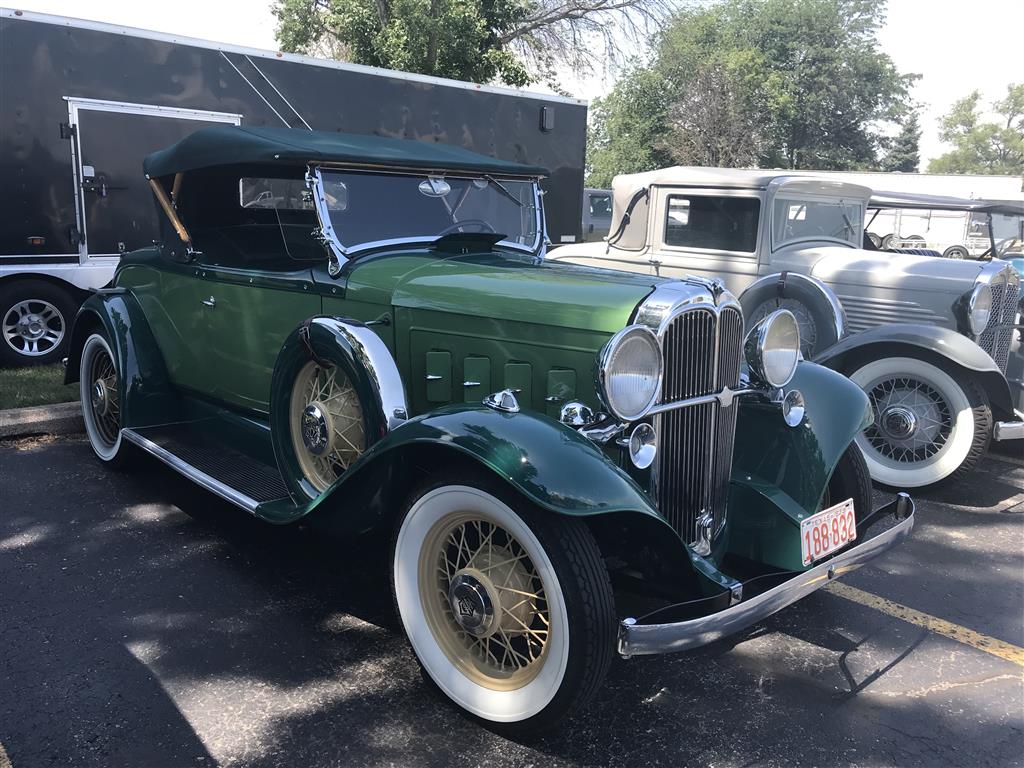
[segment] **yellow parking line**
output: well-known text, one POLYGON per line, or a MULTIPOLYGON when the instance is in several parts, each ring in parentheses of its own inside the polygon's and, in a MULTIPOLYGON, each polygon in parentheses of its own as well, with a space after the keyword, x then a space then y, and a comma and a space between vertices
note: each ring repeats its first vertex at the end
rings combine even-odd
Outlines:
POLYGON ((1024 667, 1024 648, 985 635, 934 616, 921 612, 840 582, 831 582, 826 588, 831 592, 849 600, 874 609, 974 648, 1024 667))

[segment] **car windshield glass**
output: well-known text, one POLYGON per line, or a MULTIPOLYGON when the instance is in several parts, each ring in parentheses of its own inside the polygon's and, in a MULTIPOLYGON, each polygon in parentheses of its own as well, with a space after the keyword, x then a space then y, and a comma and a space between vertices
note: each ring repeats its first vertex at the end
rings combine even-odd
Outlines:
POLYGON ((534 182, 482 177, 434 176, 423 174, 373 173, 321 169, 321 179, 330 222, 340 245, 347 251, 386 241, 432 241, 445 235, 456 233, 482 233, 503 235, 502 244, 534 251, 540 246, 541 232, 534 182))
POLYGON ((669 246, 751 253, 755 252, 760 203, 759 199, 750 197, 725 197, 674 194, 669 197, 665 225, 664 243, 669 246))
POLYGON ((839 199, 818 199, 810 200, 779 197, 775 199, 772 239, 775 248, 794 242, 825 239, 840 240, 859 247, 861 243, 862 217, 863 208, 860 202, 849 202, 839 199))

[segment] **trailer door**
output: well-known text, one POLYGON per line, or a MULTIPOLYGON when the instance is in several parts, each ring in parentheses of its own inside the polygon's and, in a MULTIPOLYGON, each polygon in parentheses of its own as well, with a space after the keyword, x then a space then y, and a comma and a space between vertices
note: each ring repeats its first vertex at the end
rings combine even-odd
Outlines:
POLYGON ((84 99, 68 98, 70 124, 73 128, 72 145, 80 255, 83 260, 88 256, 115 255, 150 245, 158 236, 157 209, 142 170, 143 158, 151 152, 169 146, 197 129, 214 124, 240 124, 240 115, 234 114, 84 99))

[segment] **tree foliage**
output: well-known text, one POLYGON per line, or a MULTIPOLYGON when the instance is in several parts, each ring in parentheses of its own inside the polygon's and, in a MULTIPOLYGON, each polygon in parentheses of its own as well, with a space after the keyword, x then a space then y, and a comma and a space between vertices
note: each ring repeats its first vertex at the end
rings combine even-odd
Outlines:
POLYGON ((981 104, 981 93, 975 91, 954 103, 949 113, 940 120, 940 139, 952 145, 953 150, 929 162, 929 172, 1024 175, 1024 83, 1008 85, 1006 97, 991 104, 994 120, 985 120, 981 104))
POLYGON ((881 164, 881 170, 891 172, 913 173, 918 171, 920 160, 919 144, 921 136, 921 129, 917 111, 912 111, 903 124, 900 132, 893 140, 881 164))
POLYGON ((278 19, 277 38, 283 50, 342 58, 363 64, 477 82, 499 81, 512 85, 524 85, 537 80, 555 81, 558 66, 581 70, 616 59, 631 42, 645 37, 667 13, 671 0, 275 0, 273 10, 278 19))
MULTIPOLYGON (((880 50, 876 35, 884 19, 885 0, 725 0, 680 11, 656 39, 650 61, 627 72, 609 96, 596 104, 592 134, 601 140, 591 147, 589 184, 607 185, 611 173, 625 171, 606 153, 621 154, 620 142, 637 141, 634 120, 654 145, 645 158, 650 168, 666 159, 680 163, 798 168, 843 169, 875 167, 883 143, 885 124, 903 117, 911 76, 900 75, 891 59, 880 50), (655 94, 645 104, 624 96, 639 89, 655 94), (617 113, 623 108, 640 109, 631 117, 617 113)), ((640 150, 630 151, 630 159, 639 160, 640 150)))

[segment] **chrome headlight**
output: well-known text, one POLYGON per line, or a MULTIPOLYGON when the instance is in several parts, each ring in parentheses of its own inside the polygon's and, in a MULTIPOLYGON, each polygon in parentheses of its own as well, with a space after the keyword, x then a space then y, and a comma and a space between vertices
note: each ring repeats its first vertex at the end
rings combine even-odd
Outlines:
POLYGON ((967 300, 967 318, 971 332, 975 335, 980 335, 988 325, 991 317, 992 305, 992 292, 990 286, 986 283, 979 283, 972 291, 967 300))
POLYGON ((793 314, 787 310, 776 310, 757 323, 747 336, 744 346, 744 352, 752 377, 761 383, 776 388, 784 387, 792 378, 795 373, 800 354, 800 336, 797 322, 793 314))
POLYGON ((663 355, 657 336, 647 326, 633 325, 621 330, 610 339, 601 352, 599 361, 598 390, 602 401, 612 414, 621 421, 630 422, 643 417, 659 398, 663 374, 663 355))

